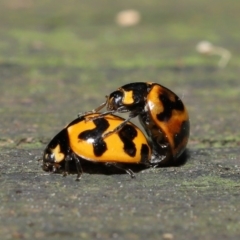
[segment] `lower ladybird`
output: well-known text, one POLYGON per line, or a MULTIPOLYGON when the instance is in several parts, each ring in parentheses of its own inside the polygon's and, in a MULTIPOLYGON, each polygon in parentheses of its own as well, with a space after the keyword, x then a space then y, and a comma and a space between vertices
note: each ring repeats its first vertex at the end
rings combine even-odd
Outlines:
POLYGON ((121 117, 109 114, 97 119, 100 114, 98 113, 84 115, 74 120, 56 135, 49 143, 44 151, 42 162, 43 162, 42 167, 44 171, 59 173, 66 175, 70 172, 69 166, 74 164, 74 169, 77 174, 77 181, 83 173, 81 164, 83 161, 87 161, 114 166, 127 172, 131 177, 135 177, 133 171, 126 166, 129 164, 141 164, 144 166, 149 166, 152 155, 152 152, 147 139, 140 129, 130 122, 126 123, 119 131, 104 138, 101 136, 106 132, 111 131, 125 120, 121 117), (86 121, 86 118, 97 118, 92 121, 86 121))

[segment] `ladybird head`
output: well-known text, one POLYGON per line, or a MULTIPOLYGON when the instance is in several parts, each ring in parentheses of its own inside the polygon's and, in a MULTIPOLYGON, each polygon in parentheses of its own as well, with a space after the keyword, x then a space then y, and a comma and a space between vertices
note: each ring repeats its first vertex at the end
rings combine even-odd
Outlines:
POLYGON ((117 90, 117 91, 112 92, 109 96, 107 100, 107 108, 110 110, 117 110, 121 107, 123 106, 123 92, 121 90, 117 90))

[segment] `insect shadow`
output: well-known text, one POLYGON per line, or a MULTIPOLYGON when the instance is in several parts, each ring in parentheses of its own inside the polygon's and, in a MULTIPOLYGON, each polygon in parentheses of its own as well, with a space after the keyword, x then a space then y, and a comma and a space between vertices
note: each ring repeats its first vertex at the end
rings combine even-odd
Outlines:
MULTIPOLYGON (((126 174, 126 170, 117 168, 113 165, 106 165, 106 164, 89 161, 82 159, 81 161, 81 165, 83 173, 94 174, 114 175, 117 174, 126 174)), ((185 165, 190 157, 190 152, 187 148, 178 159, 176 162, 170 162, 156 166, 156 168, 173 167, 179 167, 185 165)), ((151 168, 141 164, 125 164, 124 167, 130 169, 135 173, 138 173, 149 168, 151 168)), ((75 161, 70 161, 69 164, 69 174, 73 174, 77 173, 75 161)), ((61 164, 61 167, 57 173, 63 173, 65 162, 64 160, 61 164)))

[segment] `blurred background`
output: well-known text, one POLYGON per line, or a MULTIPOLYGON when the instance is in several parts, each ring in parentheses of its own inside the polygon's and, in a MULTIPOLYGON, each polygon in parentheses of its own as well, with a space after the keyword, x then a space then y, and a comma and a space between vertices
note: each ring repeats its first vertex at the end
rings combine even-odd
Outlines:
POLYGON ((239 115, 240 90, 239 85, 240 45, 239 16, 240 2, 233 0, 226 1, 222 0, 183 0, 177 1, 161 0, 138 1, 82 0, 57 1, 45 0, 0 0, 0 112, 0 146, 7 146, 26 139, 36 147, 45 138, 49 139, 67 123, 76 117, 78 113, 93 109, 105 100, 105 96, 120 86, 133 81, 154 81, 169 88, 182 98, 190 113, 192 125, 190 147, 240 145, 239 135, 232 123, 239 115))

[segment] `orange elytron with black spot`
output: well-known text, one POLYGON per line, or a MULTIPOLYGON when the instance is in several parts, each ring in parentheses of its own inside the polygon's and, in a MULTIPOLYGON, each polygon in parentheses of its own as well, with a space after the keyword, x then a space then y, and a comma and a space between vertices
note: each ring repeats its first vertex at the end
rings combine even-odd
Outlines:
POLYGON ((78 172, 77 179, 80 179, 82 172, 81 161, 89 161, 108 165, 112 165, 127 172, 131 177, 135 177, 133 171, 125 166, 128 164, 142 164, 146 166, 150 166, 150 161, 152 154, 148 141, 142 131, 133 124, 129 122, 122 127, 119 131, 104 138, 101 138, 103 134, 109 131, 112 131, 125 120, 121 117, 110 114, 98 119, 99 114, 88 114, 76 119, 69 124, 52 139, 45 149, 43 156, 43 170, 53 172, 63 172, 65 176, 69 171, 69 164, 71 160, 75 163, 77 174, 78 172), (97 118, 92 121, 85 121, 89 118, 97 118))
MULTIPOLYGON (((171 163, 176 164, 178 158, 184 151, 188 141, 190 128, 188 112, 181 99, 173 92, 167 88, 156 83, 148 82, 135 82, 123 86, 113 92, 108 96, 106 101, 97 108, 92 111, 95 112, 99 112, 105 105, 108 111, 98 116, 98 118, 106 114, 118 112, 121 113, 126 112, 130 112, 129 117, 116 128, 112 131, 110 131, 103 136, 104 137, 118 131, 132 118, 138 116, 141 123, 151 140, 155 157, 151 159, 151 164, 162 165, 171 163)), ((89 121, 97 118, 90 118, 89 121)))

